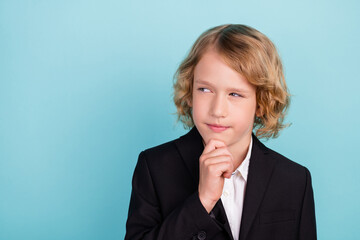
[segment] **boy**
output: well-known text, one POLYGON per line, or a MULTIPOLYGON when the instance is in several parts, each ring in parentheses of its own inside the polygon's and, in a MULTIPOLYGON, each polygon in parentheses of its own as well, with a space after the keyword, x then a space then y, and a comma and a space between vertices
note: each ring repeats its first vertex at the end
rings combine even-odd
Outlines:
POLYGON ((273 44, 266 36, 254 29, 243 25, 222 25, 208 30, 199 37, 176 73, 174 100, 180 120, 188 127, 192 127, 191 131, 178 139, 144 151, 140 154, 133 178, 133 185, 125 239, 224 239, 245 240, 298 239, 305 240, 316 239, 315 213, 310 174, 308 170, 264 146, 256 137, 276 137, 281 129, 286 126, 282 124, 289 102, 289 98, 280 59, 273 44), (251 132, 256 129, 256 135, 251 132))

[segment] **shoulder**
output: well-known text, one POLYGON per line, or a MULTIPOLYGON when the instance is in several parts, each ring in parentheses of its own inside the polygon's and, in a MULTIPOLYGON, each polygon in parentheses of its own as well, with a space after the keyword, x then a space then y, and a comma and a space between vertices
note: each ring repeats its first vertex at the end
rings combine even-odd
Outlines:
POLYGON ((283 155, 278 152, 271 149, 267 147, 255 137, 254 140, 253 151, 257 159, 254 159, 254 161, 257 161, 265 166, 269 167, 272 166, 272 178, 281 181, 295 184, 298 183, 304 183, 309 176, 310 178, 310 173, 307 168, 283 155))
POLYGON ((281 179, 285 181, 289 184, 300 184, 302 185, 308 181, 306 180, 310 177, 310 173, 308 169, 304 166, 275 151, 269 148, 267 148, 267 158, 275 159, 276 160, 276 164, 273 173, 273 177, 276 178, 281 179))
POLYGON ((299 170, 303 170, 305 167, 302 165, 292 160, 276 151, 273 150, 269 148, 267 148, 269 157, 277 159, 277 163, 278 167, 289 169, 299 170))
POLYGON ((154 164, 160 164, 164 163, 168 164, 169 162, 172 163, 178 162, 183 160, 187 162, 191 162, 196 159, 200 156, 203 149, 202 139, 196 128, 192 128, 189 132, 178 138, 167 142, 157 146, 144 150, 141 154, 154 164))
POLYGON ((159 145, 143 150, 140 154, 141 156, 142 154, 145 158, 150 159, 153 161, 159 161, 159 159, 166 159, 173 156, 177 154, 176 141, 179 139, 175 139, 170 141, 169 141, 159 145))

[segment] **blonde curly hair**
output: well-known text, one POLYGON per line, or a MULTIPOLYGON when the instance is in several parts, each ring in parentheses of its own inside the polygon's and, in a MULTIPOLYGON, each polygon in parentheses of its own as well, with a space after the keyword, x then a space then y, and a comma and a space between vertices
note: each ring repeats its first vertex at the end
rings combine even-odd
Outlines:
POLYGON ((203 55, 209 48, 214 47, 228 65, 233 69, 244 76, 250 83, 256 87, 256 99, 259 116, 254 116, 254 127, 256 136, 260 138, 276 138, 281 130, 289 124, 283 124, 284 118, 290 103, 290 97, 285 80, 281 60, 273 43, 263 34, 255 29, 245 25, 237 24, 228 24, 214 27, 206 31, 196 40, 187 56, 181 63, 174 76, 174 94, 173 99, 177 109, 178 120, 182 122, 185 128, 190 128, 194 126, 191 109, 188 103, 192 102, 192 94, 194 70, 203 55))

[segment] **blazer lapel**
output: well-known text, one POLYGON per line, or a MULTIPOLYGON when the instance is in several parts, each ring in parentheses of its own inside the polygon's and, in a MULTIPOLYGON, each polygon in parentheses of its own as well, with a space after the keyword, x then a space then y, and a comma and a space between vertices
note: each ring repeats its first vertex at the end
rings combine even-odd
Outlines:
MULTIPOLYGON (((192 176, 194 181, 194 189, 198 190, 199 178, 199 159, 204 149, 202 138, 195 126, 194 126, 189 132, 181 137, 175 142, 181 156, 185 163, 185 164, 192 176)), ((231 231, 223 205, 221 199, 219 199, 212 211, 215 217, 215 221, 217 221, 219 225, 223 227, 223 228, 228 234, 231 240, 233 239, 231 231)))
POLYGON ((229 222, 228 221, 225 210, 222 203, 221 198, 220 198, 216 204, 212 211, 215 217, 215 220, 219 223, 217 224, 223 227, 223 228, 227 233, 230 239, 233 240, 233 238, 229 222))
POLYGON ((267 158, 268 150, 257 138, 253 133, 253 146, 249 166, 248 176, 245 195, 243 209, 239 240, 245 240, 248 234, 256 215, 267 187, 269 181, 274 167, 276 163, 272 158, 267 158))
POLYGON ((188 133, 180 137, 175 143, 183 160, 185 164, 192 176, 197 189, 199 181, 199 158, 201 155, 204 149, 202 138, 198 131, 194 126, 188 133))

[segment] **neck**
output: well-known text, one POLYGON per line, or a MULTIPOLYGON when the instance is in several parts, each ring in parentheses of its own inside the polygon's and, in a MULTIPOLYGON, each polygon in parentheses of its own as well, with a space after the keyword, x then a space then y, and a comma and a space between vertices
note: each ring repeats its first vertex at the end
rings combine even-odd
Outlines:
POLYGON ((251 134, 250 136, 237 143, 236 145, 232 145, 228 146, 228 148, 230 152, 233 156, 234 162, 233 160, 234 167, 234 171, 239 167, 244 160, 246 156, 250 145, 251 139, 251 134))

